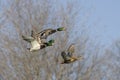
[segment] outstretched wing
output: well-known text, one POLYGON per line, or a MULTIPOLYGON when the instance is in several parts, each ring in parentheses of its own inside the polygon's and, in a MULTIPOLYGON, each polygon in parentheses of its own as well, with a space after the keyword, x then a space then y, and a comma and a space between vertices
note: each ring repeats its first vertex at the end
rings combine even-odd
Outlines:
POLYGON ((74 52, 75 52, 75 49, 74 44, 71 44, 68 49, 67 52, 68 52, 68 56, 71 57, 72 57, 74 52))
POLYGON ((30 42, 34 41, 34 38, 29 36, 26 36, 22 35, 23 40, 28 41, 26 42, 30 42))
POLYGON ((71 57, 67 56, 66 52, 62 51, 64 52, 61 52, 61 55, 64 60, 69 60, 70 58, 71 57))
POLYGON ((39 34, 41 39, 45 39, 50 35, 56 32, 56 30, 51 29, 48 29, 44 30, 38 33, 39 34))
POLYGON ((36 32, 32 30, 31 33, 31 37, 35 37, 37 33, 36 32))

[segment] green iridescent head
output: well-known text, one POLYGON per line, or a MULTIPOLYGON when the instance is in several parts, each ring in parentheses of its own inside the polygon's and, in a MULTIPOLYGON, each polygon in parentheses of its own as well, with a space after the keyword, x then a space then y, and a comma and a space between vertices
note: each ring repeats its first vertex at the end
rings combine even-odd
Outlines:
POLYGON ((48 41, 47 46, 52 46, 55 41, 55 40, 52 39, 48 41))
POLYGON ((53 39, 49 40, 49 43, 54 43, 55 41, 56 40, 53 39))
POLYGON ((65 27, 61 27, 56 29, 58 30, 56 31, 65 31, 66 30, 65 27))

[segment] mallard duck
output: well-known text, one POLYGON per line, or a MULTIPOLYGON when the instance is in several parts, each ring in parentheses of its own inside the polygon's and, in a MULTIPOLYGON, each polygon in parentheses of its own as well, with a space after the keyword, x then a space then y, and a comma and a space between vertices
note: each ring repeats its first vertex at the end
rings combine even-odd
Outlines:
POLYGON ((36 39, 30 36, 22 36, 23 40, 27 41, 27 42, 31 43, 31 45, 32 47, 28 49, 31 51, 37 51, 37 50, 45 48, 49 46, 52 46, 54 42, 54 40, 51 40, 45 43, 42 43, 39 37, 39 40, 36 39))
POLYGON ((74 62, 78 60, 80 60, 84 58, 81 56, 78 58, 74 56, 73 55, 73 54, 75 50, 75 49, 73 44, 71 45, 70 46, 67 51, 68 52, 65 51, 61 52, 61 55, 64 60, 61 64, 66 64, 74 62))
POLYGON ((47 39, 48 36, 58 31, 62 31, 66 30, 65 27, 59 27, 61 28, 53 29, 47 29, 42 31, 37 34, 38 35, 39 35, 41 39, 47 39))

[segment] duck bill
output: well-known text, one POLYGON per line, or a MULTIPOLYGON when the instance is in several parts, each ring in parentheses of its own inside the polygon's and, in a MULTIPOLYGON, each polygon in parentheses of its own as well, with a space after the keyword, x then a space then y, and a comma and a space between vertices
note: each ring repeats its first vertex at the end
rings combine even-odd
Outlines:
POLYGON ((63 31, 64 31, 68 30, 64 27, 63 31))

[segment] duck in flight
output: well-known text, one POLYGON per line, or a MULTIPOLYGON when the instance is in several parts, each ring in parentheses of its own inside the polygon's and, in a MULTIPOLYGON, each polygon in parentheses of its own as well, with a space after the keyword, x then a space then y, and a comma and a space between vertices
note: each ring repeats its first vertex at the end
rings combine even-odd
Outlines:
POLYGON ((30 43, 31 44, 31 48, 28 49, 31 51, 35 51, 45 48, 49 46, 52 46, 54 42, 54 40, 52 39, 47 42, 42 43, 40 38, 38 37, 35 38, 31 36, 26 36, 22 35, 23 40, 24 40, 30 43))
POLYGON ((75 53, 75 48, 73 44, 71 45, 70 45, 67 51, 65 51, 61 52, 61 55, 64 61, 60 64, 68 64, 74 62, 78 60, 82 60, 84 58, 82 56, 78 57, 73 56, 74 51, 75 53))

